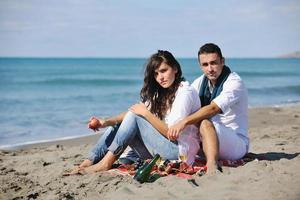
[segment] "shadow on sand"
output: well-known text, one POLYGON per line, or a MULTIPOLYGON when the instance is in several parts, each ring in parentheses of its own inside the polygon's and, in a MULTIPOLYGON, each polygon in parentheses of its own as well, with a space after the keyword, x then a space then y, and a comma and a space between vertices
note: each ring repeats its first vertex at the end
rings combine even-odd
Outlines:
POLYGON ((245 157, 245 158, 262 160, 274 161, 282 159, 286 159, 290 160, 296 158, 300 153, 295 153, 291 154, 280 152, 268 152, 266 153, 257 153, 259 154, 252 153, 248 153, 245 157))

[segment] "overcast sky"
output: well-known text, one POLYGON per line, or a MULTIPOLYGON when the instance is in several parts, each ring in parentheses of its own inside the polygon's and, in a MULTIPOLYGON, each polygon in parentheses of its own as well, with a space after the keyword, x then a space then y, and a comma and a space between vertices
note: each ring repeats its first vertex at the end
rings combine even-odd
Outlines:
POLYGON ((195 57, 201 44, 213 42, 220 46, 225 57, 271 57, 300 50, 300 0, 240 0, 212 1, 204 3, 204 1, 172 0, 153 0, 149 1, 133 0, 54 0, 0 0, 0 56, 58 57, 147 57, 158 49, 165 49, 170 51, 177 57, 195 57))

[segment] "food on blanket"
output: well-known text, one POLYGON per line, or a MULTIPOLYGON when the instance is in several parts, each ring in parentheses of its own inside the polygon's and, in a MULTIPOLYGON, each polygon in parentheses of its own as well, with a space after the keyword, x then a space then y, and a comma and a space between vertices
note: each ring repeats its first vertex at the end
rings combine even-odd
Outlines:
POLYGON ((138 158, 134 164, 134 169, 136 170, 140 168, 144 165, 144 160, 138 158))
POLYGON ((164 162, 163 160, 159 163, 158 168, 158 170, 161 171, 165 171, 165 170, 167 166, 170 162, 170 160, 166 159, 164 162))
POLYGON ((179 171, 187 174, 194 174, 195 169, 194 168, 193 166, 190 166, 186 163, 185 162, 181 162, 179 167, 179 171))
POLYGON ((167 174, 171 173, 172 169, 172 165, 170 164, 168 164, 168 165, 165 170, 165 171, 167 174))
POLYGON ((179 171, 184 171, 190 166, 185 163, 186 162, 181 162, 179 167, 179 171))
POLYGON ((158 160, 159 160, 160 156, 159 154, 156 154, 154 157, 148 164, 144 164, 143 167, 140 168, 136 173, 134 177, 134 179, 141 183, 147 182, 149 180, 150 174, 152 170, 152 169, 158 160))
POLYGON ((196 175, 201 176, 205 175, 205 174, 207 170, 207 166, 205 166, 203 167, 196 172, 196 175))
POLYGON ((171 174, 174 170, 174 169, 178 169, 180 165, 180 163, 178 162, 172 162, 168 163, 168 164, 165 170, 165 171, 167 174, 171 174))

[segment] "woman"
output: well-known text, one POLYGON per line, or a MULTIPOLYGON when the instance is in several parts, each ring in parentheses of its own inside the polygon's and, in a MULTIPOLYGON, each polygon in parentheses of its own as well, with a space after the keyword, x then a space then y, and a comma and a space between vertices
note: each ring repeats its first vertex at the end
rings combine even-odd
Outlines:
MULTIPOLYGON (((185 117, 198 110, 200 106, 200 101, 196 91, 184 81, 180 65, 170 52, 160 50, 150 57, 146 66, 144 76, 144 83, 140 93, 141 103, 131 106, 128 111, 107 119, 99 119, 92 117, 88 126, 94 130, 105 127, 110 126, 100 138, 98 142, 92 150, 89 157, 81 163, 79 167, 73 170, 70 174, 82 173, 86 173, 109 170, 128 145, 130 146, 140 158, 147 159, 158 153, 165 159, 177 160, 179 151, 178 142, 169 140, 170 136, 167 135, 168 127, 185 117)), ((193 125, 189 125, 179 136, 178 141, 184 141, 188 150, 187 161, 191 164, 194 160, 194 158, 199 149, 198 129, 193 125)))

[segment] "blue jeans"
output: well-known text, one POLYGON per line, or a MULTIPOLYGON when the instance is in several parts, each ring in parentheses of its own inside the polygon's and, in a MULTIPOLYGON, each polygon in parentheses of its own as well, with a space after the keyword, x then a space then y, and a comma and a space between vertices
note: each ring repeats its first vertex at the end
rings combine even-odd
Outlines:
POLYGON ((117 156, 121 155, 128 145, 135 151, 140 158, 145 159, 151 158, 158 153, 163 159, 167 159, 171 160, 178 159, 178 147, 177 142, 170 141, 159 133, 148 121, 141 117, 129 111, 125 116, 121 124, 113 127, 109 127, 106 131, 100 138, 97 143, 92 150, 88 159, 95 163, 99 162, 105 155, 109 151, 110 151, 117 156))

